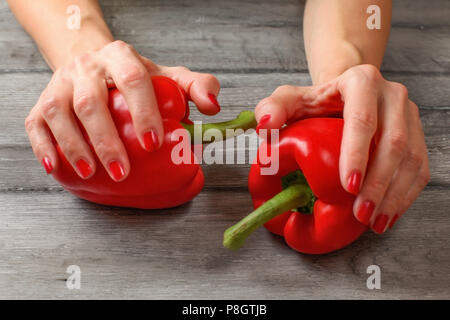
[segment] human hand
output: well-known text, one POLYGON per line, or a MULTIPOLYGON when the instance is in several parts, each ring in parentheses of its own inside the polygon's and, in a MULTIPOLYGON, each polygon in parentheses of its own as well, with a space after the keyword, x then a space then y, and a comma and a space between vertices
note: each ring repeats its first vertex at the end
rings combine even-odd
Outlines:
POLYGON ((102 164, 113 180, 120 181, 126 178, 130 170, 130 163, 124 146, 120 138, 108 109, 108 88, 117 87, 125 98, 133 121, 133 125, 142 148, 150 152, 158 149, 163 141, 163 126, 150 77, 152 75, 162 75, 173 79, 180 85, 202 113, 212 116, 221 110, 216 98, 221 87, 218 81, 213 75, 193 72, 184 67, 170 67, 158 65, 141 56, 129 45, 122 41, 113 41, 97 51, 84 54, 76 57, 68 64, 56 70, 47 86, 25 120, 25 126, 35 155, 49 174, 56 169, 59 162, 52 135, 67 159, 81 178, 88 179, 93 175, 96 169, 96 162, 87 141, 83 138, 79 123, 84 127, 95 151, 102 164))
POLYGON ((429 181, 430 176, 427 152, 417 105, 409 99, 406 87, 401 84, 385 80, 377 68, 370 65, 360 65, 351 68, 333 80, 320 85, 308 87, 282 86, 276 89, 271 96, 260 101, 255 110, 255 116, 259 123, 257 129, 271 129, 280 128, 285 124, 302 118, 343 115, 344 123, 340 160, 340 177, 342 186, 349 192, 357 196, 353 208, 356 219, 370 227, 374 231, 379 234, 392 227, 398 218, 403 215, 429 181), (369 151, 373 142, 373 153, 369 160, 369 151))

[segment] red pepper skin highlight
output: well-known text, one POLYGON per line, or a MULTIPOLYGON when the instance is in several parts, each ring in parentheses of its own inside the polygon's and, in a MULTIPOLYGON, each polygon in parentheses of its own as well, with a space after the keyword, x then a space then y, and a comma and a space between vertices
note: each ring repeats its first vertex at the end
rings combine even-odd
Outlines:
MULTIPOLYGON (((183 129, 181 122, 190 123, 188 103, 184 91, 171 79, 160 76, 154 76, 152 81, 164 127, 164 142, 159 150, 148 152, 143 149, 138 140, 132 124, 131 117, 124 99, 117 89, 109 90, 109 109, 119 134, 125 146, 130 162, 130 172, 127 178, 120 182, 113 181, 97 157, 96 160, 96 172, 91 178, 84 180, 79 177, 65 157, 58 145, 56 145, 60 161, 57 170, 53 170, 53 177, 68 191, 81 198, 100 204, 147 209, 154 209, 174 207, 189 201, 200 192, 204 184, 204 177, 200 166, 194 163, 194 155, 191 153, 192 164, 174 164, 171 158, 172 148, 179 142, 171 140, 171 133, 177 129, 183 129)), ((96 154, 86 134, 83 129, 84 138, 89 142, 93 154, 96 154)))
POLYGON ((275 175, 261 175, 261 167, 259 159, 250 169, 248 184, 255 209, 277 194, 282 191, 282 178, 295 170, 301 170, 317 200, 314 202, 313 214, 305 214, 298 212, 288 211, 268 221, 264 226, 271 232, 283 236, 290 247, 300 252, 310 254, 323 254, 343 248, 353 242, 368 228, 356 220, 353 214, 353 204, 355 196, 345 191, 341 185, 339 174, 339 159, 343 125, 343 120, 335 118, 312 118, 296 122, 280 130, 279 142, 270 146, 278 149, 279 154, 279 172, 275 175))

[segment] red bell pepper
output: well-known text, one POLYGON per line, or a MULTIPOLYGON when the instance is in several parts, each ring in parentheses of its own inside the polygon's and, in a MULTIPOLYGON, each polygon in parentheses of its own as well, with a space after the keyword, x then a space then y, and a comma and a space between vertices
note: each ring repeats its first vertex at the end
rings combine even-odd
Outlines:
POLYGON ((280 130, 279 141, 271 144, 272 152, 279 152, 279 169, 277 175, 261 175, 261 168, 264 167, 259 159, 252 165, 249 176, 248 185, 256 210, 238 223, 225 231, 224 238, 224 246, 231 249, 238 249, 249 234, 264 224, 269 231, 283 236, 290 247, 302 253, 321 254, 337 250, 353 242, 366 230, 366 226, 357 221, 354 217, 352 209, 355 197, 342 188, 339 176, 339 159, 343 125, 343 120, 334 118, 313 118, 299 121, 280 130))
MULTIPOLYGON (((194 127, 189 119, 189 107, 185 92, 176 82, 168 78, 160 76, 154 76, 152 81, 163 122, 165 135, 164 142, 159 150, 150 153, 144 150, 139 143, 133 127, 130 113, 123 97, 117 89, 109 90, 109 109, 119 134, 125 146, 130 162, 131 169, 127 178, 120 182, 113 181, 97 157, 97 170, 91 178, 84 180, 77 175, 57 144, 56 147, 61 161, 53 176, 65 189, 79 197, 100 204, 148 209, 165 208, 177 206, 189 201, 201 191, 204 183, 204 178, 201 168, 194 160, 195 156, 191 150, 191 164, 175 164, 171 158, 172 149, 179 141, 172 140, 172 134, 176 129, 185 128, 193 135, 194 127)), ((256 123, 252 112, 247 111, 240 114, 238 118, 229 122, 203 125, 203 130, 214 128, 223 132, 228 128, 241 128, 246 129, 255 127, 256 123)), ((86 132, 83 130, 84 137, 89 143, 94 154, 95 154, 86 132)))

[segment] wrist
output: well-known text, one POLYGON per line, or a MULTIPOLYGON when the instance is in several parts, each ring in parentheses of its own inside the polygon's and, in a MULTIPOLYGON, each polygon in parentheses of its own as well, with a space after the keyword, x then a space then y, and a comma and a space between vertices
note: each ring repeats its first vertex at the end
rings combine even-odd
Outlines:
POLYGON ((341 41, 331 46, 326 50, 322 50, 323 53, 311 61, 309 68, 312 79, 314 85, 318 85, 329 81, 339 76, 350 68, 364 63, 363 57, 359 49, 351 43, 345 41, 341 41))
POLYGON ((99 50, 109 43, 113 41, 114 39, 106 24, 103 19, 98 19, 98 17, 91 17, 85 15, 80 24, 81 28, 72 30, 66 29, 57 37, 55 37, 51 44, 41 51, 49 66, 54 70, 68 63, 74 59, 74 57, 81 55, 84 53, 93 52, 99 50))

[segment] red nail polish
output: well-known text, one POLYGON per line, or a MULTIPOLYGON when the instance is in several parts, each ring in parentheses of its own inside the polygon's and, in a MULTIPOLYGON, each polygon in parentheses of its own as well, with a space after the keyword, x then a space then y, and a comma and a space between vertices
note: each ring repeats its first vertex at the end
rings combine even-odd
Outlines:
POLYGON ((370 221, 370 219, 373 213, 375 206, 373 202, 371 201, 366 201, 361 204, 357 213, 357 219, 362 223, 366 225, 368 225, 370 221))
POLYGON ((256 128, 256 132, 259 133, 259 130, 263 128, 270 120, 271 119, 271 115, 267 114, 260 118, 260 119, 256 128))
POLYGON ((372 227, 373 231, 374 231, 378 234, 382 234, 384 231, 389 218, 386 214, 379 214, 376 219, 375 222, 372 227))
POLYGON ((349 178, 348 181, 347 189, 351 194, 356 195, 360 192, 359 191, 361 180, 361 172, 360 172, 356 170, 351 173, 349 178))
POLYGON ((81 176, 86 179, 88 177, 89 177, 92 172, 92 168, 91 167, 87 161, 83 159, 79 159, 75 164, 81 176))
POLYGON ((392 219, 388 227, 389 227, 390 230, 394 225, 398 219, 399 217, 399 216, 397 213, 392 219))
POLYGON ((150 131, 145 133, 143 136, 144 143, 145 149, 146 151, 151 152, 155 151, 159 146, 159 140, 155 130, 150 130, 150 131))
POLYGON ((124 177, 125 173, 124 169, 122 165, 119 161, 111 161, 109 165, 109 169, 114 179, 114 180, 119 181, 124 177))
POLYGON ((50 174, 52 172, 53 168, 51 161, 49 157, 45 156, 42 160, 42 164, 44 168, 45 169, 47 174, 50 174))
POLYGON ((208 94, 208 96, 211 102, 217 107, 218 111, 219 113, 221 109, 219 104, 217 100, 215 95, 211 94, 208 94))

